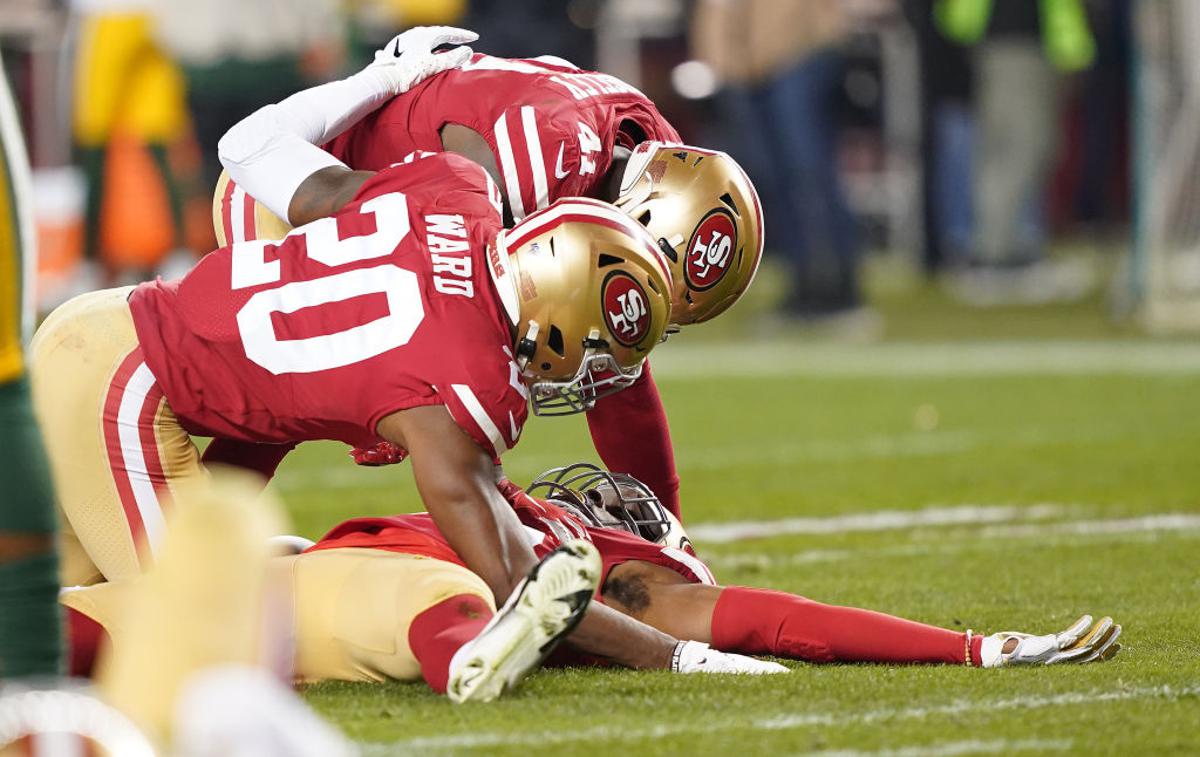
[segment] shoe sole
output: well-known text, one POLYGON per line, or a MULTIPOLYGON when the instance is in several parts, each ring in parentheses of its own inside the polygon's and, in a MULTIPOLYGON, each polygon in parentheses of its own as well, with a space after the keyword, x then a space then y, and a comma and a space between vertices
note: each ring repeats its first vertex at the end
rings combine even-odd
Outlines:
POLYGON ((559 547, 541 560, 479 635, 472 641, 467 657, 458 664, 448 683, 447 696, 455 703, 492 701, 519 682, 526 674, 537 667, 562 639, 572 631, 582 618, 599 580, 601 565, 599 554, 590 542, 574 540, 559 547))

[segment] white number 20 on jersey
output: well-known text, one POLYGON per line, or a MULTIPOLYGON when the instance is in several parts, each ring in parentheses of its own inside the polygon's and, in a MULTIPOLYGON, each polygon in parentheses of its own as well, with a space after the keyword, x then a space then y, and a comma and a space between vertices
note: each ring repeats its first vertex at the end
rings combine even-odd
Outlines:
MULTIPOLYGON (((235 317, 248 359, 274 374, 317 372, 358 363, 408 343, 425 316, 416 273, 389 263, 371 267, 334 272, 320 278, 293 282, 253 294, 235 317), (327 305, 370 294, 384 294, 388 305, 388 316, 331 334, 291 340, 278 340, 272 321, 273 313, 290 314, 305 308, 327 305)), ((336 219, 327 217, 293 230, 287 237, 303 236, 308 257, 333 269, 354 263, 390 255, 410 231, 407 203, 404 194, 390 193, 372 198, 361 205, 361 213, 375 215, 376 232, 339 240, 336 219)), ((265 249, 280 242, 258 240, 235 243, 232 249, 231 286, 234 290, 278 282, 281 277, 281 260, 265 260, 265 249)), ((292 245, 289 250, 303 249, 292 245)))

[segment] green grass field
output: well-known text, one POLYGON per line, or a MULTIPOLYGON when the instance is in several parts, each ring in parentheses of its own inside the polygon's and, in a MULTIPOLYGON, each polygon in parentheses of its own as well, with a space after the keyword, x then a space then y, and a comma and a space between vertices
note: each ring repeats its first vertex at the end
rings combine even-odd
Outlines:
MULTIPOLYGON (((963 313, 922 289, 883 303, 891 338, 877 346, 827 346, 793 334, 733 343, 736 328, 705 339, 675 338, 656 355, 655 370, 670 413, 683 486, 685 515, 720 582, 781 588, 824 601, 874 608, 957 629, 1054 631, 1084 612, 1113 615, 1126 629, 1119 658, 1103 665, 995 671, 926 667, 792 665, 792 674, 758 680, 590 670, 540 671, 509 697, 493 704, 456 707, 417 684, 312 686, 304 696, 372 754, 781 754, 805 752, 906 755, 1200 752, 1200 344, 1141 340, 1106 324, 1099 302, 1068 309, 963 313), (730 539, 732 522, 798 521, 766 524, 769 537, 730 539)), ((308 445, 286 462, 275 486, 289 504, 298 530, 313 537, 344 516, 420 509, 407 468, 355 469, 339 445, 308 445)), ((594 456, 581 418, 534 420, 505 464, 511 477, 523 483, 544 468, 594 456)))

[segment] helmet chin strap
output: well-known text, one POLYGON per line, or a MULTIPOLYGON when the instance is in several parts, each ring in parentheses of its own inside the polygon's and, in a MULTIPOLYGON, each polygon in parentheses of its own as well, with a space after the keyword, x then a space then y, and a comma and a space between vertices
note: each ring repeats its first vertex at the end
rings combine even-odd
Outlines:
POLYGON ((537 346, 536 341, 540 331, 539 324, 531 319, 528 323, 528 328, 526 332, 518 341, 516 348, 516 363, 519 371, 524 372, 529 361, 536 352, 537 346))

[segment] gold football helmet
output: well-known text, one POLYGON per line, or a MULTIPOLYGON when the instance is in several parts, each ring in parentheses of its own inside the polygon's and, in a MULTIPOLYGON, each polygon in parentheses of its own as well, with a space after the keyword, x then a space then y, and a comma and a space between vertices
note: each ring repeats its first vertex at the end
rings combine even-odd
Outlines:
MULTIPOLYGON (((491 262, 496 279, 509 278, 515 293, 506 306, 517 324, 516 361, 530 385, 532 408, 539 415, 564 415, 589 409, 596 399, 626 387, 640 376, 643 361, 653 347, 662 341, 670 316, 671 271, 665 258, 645 229, 608 203, 584 198, 564 198, 531 215, 498 236, 491 262)), ((503 298, 506 289, 498 282, 503 298)))
POLYGON ((726 154, 685 145, 652 141, 639 144, 633 151, 624 172, 619 196, 614 204, 645 226, 670 261, 674 278, 671 324, 684 325, 707 321, 728 309, 750 286, 758 268, 764 244, 762 209, 756 190, 740 166, 726 154))

